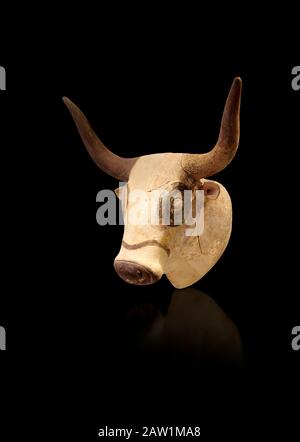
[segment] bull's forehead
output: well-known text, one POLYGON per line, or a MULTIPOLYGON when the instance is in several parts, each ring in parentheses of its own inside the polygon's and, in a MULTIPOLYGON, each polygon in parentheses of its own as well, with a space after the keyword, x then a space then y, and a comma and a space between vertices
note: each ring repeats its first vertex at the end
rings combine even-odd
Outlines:
POLYGON ((162 154, 154 154, 140 157, 131 170, 129 181, 131 189, 140 189, 148 191, 161 187, 170 183, 170 182, 183 181, 186 177, 181 165, 182 155, 181 153, 164 153, 162 154))

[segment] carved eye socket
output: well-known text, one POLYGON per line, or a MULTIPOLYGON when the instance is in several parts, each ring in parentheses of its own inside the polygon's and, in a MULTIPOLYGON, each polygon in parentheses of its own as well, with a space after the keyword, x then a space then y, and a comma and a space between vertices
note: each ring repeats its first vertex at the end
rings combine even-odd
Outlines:
POLYGON ((160 221, 163 225, 167 225, 173 227, 180 225, 184 223, 184 192, 177 189, 175 193, 173 190, 173 196, 167 195, 159 199, 159 215, 160 221))

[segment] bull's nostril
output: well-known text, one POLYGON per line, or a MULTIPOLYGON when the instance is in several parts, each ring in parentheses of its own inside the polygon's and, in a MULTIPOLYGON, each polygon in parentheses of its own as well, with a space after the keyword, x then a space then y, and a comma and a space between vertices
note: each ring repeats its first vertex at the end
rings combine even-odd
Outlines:
POLYGON ((114 265, 115 269, 119 276, 128 283, 139 285, 146 285, 154 283, 160 279, 160 277, 154 273, 147 267, 137 263, 131 261, 119 260, 115 260, 114 265))

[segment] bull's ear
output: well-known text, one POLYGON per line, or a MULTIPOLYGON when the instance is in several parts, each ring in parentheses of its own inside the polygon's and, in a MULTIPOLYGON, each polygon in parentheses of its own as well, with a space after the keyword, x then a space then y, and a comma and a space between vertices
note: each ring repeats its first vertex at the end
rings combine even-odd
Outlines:
POLYGON ((219 195, 220 191, 220 187, 219 186, 216 182, 208 181, 203 184, 203 186, 204 194, 206 198, 213 199, 217 199, 219 195))
POLYGON ((120 198, 120 192, 121 188, 119 187, 114 190, 114 191, 117 197, 120 198))

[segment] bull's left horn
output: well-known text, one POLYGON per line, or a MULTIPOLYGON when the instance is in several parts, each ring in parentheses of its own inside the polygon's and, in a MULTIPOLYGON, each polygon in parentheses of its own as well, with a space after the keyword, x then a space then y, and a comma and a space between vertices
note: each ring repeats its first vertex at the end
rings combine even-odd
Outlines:
POLYGON ((184 154, 182 164, 183 169, 188 173, 199 179, 211 176, 223 170, 231 161, 234 157, 238 147, 240 132, 240 105, 242 84, 242 80, 237 76, 234 80, 227 98, 223 114, 219 136, 218 140, 214 148, 209 152, 205 154, 184 154))
POLYGON ((128 181, 129 175, 132 168, 138 158, 124 158, 114 154, 108 149, 106 147, 97 136, 85 116, 77 106, 70 100, 66 97, 63 97, 63 100, 70 112, 74 120, 84 144, 93 160, 99 167, 103 171, 121 181, 128 181))

